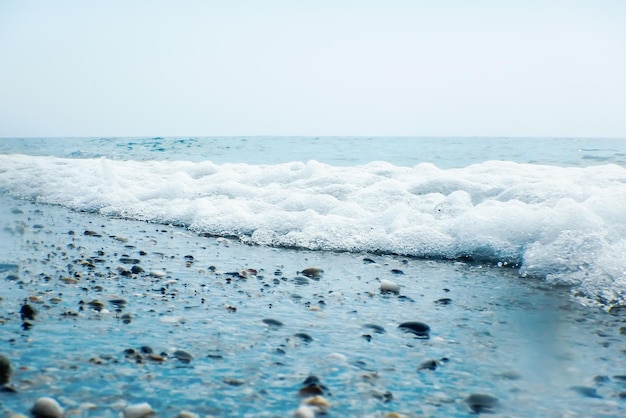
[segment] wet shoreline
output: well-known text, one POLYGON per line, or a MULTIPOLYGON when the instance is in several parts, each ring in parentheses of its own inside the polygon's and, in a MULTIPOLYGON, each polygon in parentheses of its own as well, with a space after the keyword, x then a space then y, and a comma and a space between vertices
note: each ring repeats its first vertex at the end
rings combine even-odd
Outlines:
POLYGON ((623 414, 626 367, 622 352, 626 347, 622 318, 573 304, 566 288, 550 287, 538 280, 519 278, 513 269, 486 265, 420 260, 369 254, 332 253, 247 246, 227 239, 201 236, 177 227, 116 219, 2 197, 4 238, 2 263, 0 313, 0 353, 10 360, 13 371, 7 390, 0 392, 0 411, 4 416, 26 415, 39 397, 54 397, 70 416, 115 417, 129 406, 148 403, 158 416, 176 416, 184 411, 203 416, 290 416, 305 407, 330 416, 468 416, 478 407, 509 416, 607 416, 623 414), (420 322, 429 326, 427 338, 402 330, 401 323, 420 322), (381 293, 382 280, 396 284, 400 290, 381 293), (486 400, 472 395, 488 395, 497 400, 493 405, 479 405, 486 400), (19 314, 26 304, 34 309, 33 318, 19 314), (319 267, 324 273, 307 274, 306 268, 319 267), (309 388, 311 375, 319 380, 309 388))

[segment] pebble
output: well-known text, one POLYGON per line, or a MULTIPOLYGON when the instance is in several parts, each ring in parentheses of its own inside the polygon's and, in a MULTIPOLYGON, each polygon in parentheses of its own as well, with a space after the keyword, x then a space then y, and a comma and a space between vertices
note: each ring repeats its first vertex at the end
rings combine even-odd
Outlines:
POLYGON ((310 268, 306 268, 300 272, 298 272, 307 277, 314 278, 320 278, 323 276, 324 270, 320 267, 308 267, 310 268))
POLYGON ((150 273, 150 276, 158 278, 164 277, 166 274, 165 272, 156 270, 152 270, 150 273))
POLYGON ((436 360, 427 360, 423 362, 418 366, 418 371, 421 370, 431 370, 433 371, 437 369, 438 363, 436 360))
POLYGON ((182 350, 176 350, 173 354, 174 357, 180 361, 184 363, 190 363, 193 358, 193 356, 187 352, 182 350))
POLYGON ((139 264, 141 260, 128 257, 123 257, 118 260, 123 264, 139 264))
POLYGON ((472 394, 465 399, 465 401, 474 413, 488 412, 492 412, 499 402, 497 398, 493 396, 488 394, 476 393, 477 394, 472 394))
POLYGON ((152 415, 156 412, 152 408, 148 403, 144 402, 144 403, 135 404, 127 406, 123 411, 124 418, 144 418, 152 415))
POLYGON ((425 339, 429 338, 430 327, 426 324, 421 322, 406 322, 401 324, 397 327, 408 333, 411 333, 415 335, 419 338, 425 339))
POLYGON ((48 397, 43 397, 38 399, 37 399, 31 410, 32 415, 36 418, 61 418, 64 414, 64 410, 56 400, 52 398, 48 397))
POLYGON ((268 318, 264 319, 261 321, 271 328, 278 328, 284 325, 282 322, 274 319, 268 318))
POLYGON ((310 375, 304 380, 303 385, 299 391, 299 396, 311 396, 322 395, 329 390, 323 385, 318 377, 313 375, 310 375))
POLYGON ((400 286, 394 282, 390 280, 383 279, 380 283, 380 289, 381 293, 390 293, 399 294, 400 292, 400 286))
POLYGON ((12 372, 12 368, 10 362, 10 361, 7 356, 1 355, 0 356, 0 385, 3 385, 9 383, 11 376, 12 372))
POLYGON ((37 313, 37 311, 30 305, 26 303, 20 308, 20 313, 22 321, 23 320, 34 320, 37 313))

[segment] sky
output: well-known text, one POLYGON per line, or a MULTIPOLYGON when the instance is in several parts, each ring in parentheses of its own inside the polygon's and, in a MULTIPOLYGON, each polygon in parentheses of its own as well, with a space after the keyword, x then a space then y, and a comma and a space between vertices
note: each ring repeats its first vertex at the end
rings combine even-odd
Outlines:
POLYGON ((493 136, 626 137, 626 0, 558 0, 450 0, 263 0, 196 1, 122 0, 0 0, 0 137, 196 136, 289 135, 320 136, 493 136))

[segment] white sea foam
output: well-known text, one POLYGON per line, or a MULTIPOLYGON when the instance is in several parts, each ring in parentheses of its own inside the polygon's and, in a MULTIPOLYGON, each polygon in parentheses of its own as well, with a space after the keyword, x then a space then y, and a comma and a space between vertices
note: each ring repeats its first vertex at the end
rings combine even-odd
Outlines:
POLYGON ((335 167, 314 161, 271 165, 217 164, 210 162, 168 161, 120 161, 105 159, 79 159, 18 155, 0 155, 0 187, 12 195, 103 214, 184 226, 194 231, 223 236, 236 236, 246 242, 255 244, 339 251, 379 252, 438 258, 470 258, 519 267, 520 274, 543 277, 551 282, 569 284, 582 294, 607 306, 624 303, 626 291, 626 170, 616 165, 568 168, 494 161, 444 171, 429 163, 405 168, 379 161, 355 167, 335 167))

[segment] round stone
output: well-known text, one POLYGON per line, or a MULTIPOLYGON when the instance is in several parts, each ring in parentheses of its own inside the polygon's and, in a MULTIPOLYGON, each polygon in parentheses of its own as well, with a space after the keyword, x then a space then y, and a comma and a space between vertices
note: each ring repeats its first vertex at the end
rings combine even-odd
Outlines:
POLYGON ((31 410, 32 415, 36 418, 60 418, 63 416, 64 412, 63 408, 60 405, 55 399, 48 397, 44 397, 37 399, 31 410))
POLYGON ((399 294, 400 292, 400 286, 394 282, 390 280, 383 279, 380 283, 380 289, 381 293, 390 293, 399 294))

